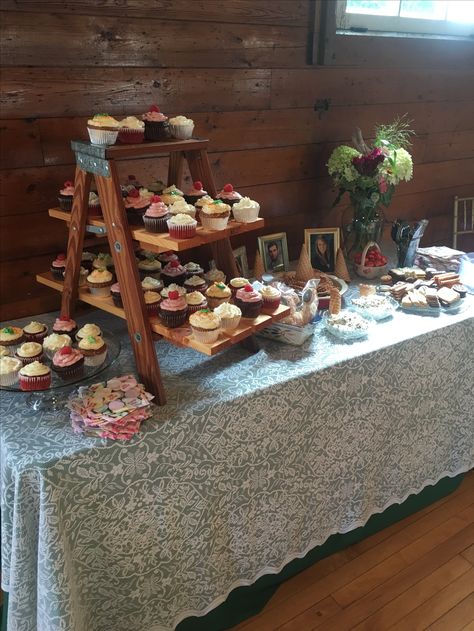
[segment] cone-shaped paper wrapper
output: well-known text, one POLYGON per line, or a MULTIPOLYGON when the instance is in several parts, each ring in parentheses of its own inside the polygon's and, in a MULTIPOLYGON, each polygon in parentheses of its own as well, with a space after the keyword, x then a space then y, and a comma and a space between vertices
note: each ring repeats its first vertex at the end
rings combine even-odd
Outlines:
POLYGON ((314 272, 312 267, 307 249, 305 244, 303 244, 301 250, 299 259, 295 274, 295 280, 300 281, 306 282, 314 277, 314 272))
POLYGON ((342 250, 338 248, 335 266, 335 275, 343 280, 347 282, 351 282, 351 278, 349 274, 347 266, 342 250))
POLYGON ((340 313, 341 307, 341 296, 339 291, 336 287, 331 287, 330 291, 329 312, 332 315, 336 315, 340 313))
POLYGON ((258 249, 255 256, 254 269, 254 277, 257 279, 261 279, 262 275, 266 272, 265 271, 262 258, 260 253, 258 249))

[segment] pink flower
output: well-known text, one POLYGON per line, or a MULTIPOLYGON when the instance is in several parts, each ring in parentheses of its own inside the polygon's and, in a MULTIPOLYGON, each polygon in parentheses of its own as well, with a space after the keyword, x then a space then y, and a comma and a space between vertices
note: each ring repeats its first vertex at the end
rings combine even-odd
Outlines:
POLYGON ((384 177, 381 177, 379 180, 379 192, 382 194, 386 193, 388 189, 388 185, 384 177))
POLYGON ((376 172, 379 164, 385 160, 385 156, 380 148, 374 148, 369 154, 356 157, 352 158, 352 163, 356 169, 361 175, 366 176, 373 176, 376 172))

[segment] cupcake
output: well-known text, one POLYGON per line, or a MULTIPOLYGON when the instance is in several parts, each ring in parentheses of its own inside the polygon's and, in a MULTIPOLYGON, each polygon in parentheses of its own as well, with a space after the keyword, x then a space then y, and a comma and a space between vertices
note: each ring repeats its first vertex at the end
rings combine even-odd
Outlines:
POLYGON ((75 338, 79 341, 83 338, 88 336, 92 336, 96 337, 98 336, 102 336, 101 330, 96 324, 88 323, 81 327, 78 331, 75 338))
POLYGON ((170 217, 170 213, 168 208, 162 201, 158 195, 154 195, 151 199, 151 204, 144 214, 143 219, 144 225, 146 230, 152 233, 163 233, 168 231, 167 221, 170 217))
POLYGON ((191 292, 196 291, 204 292, 207 288, 207 282, 200 276, 195 275, 187 278, 184 282, 184 286, 187 292, 191 292))
POLYGON ((88 209, 88 217, 92 218, 95 217, 102 217, 102 212, 98 195, 93 191, 89 192, 88 209))
POLYGON ((0 344, 5 347, 11 348, 13 352, 25 339, 25 336, 22 328, 7 325, 7 326, 0 329, 0 344))
POLYGON ((263 299, 260 294, 253 289, 252 285, 249 284, 238 290, 235 297, 235 305, 241 309, 243 317, 250 318, 255 318, 260 314, 263 303, 263 299))
POLYGON ((129 223, 141 224, 143 220, 143 216, 150 204, 149 199, 140 196, 139 189, 134 188, 129 191, 128 196, 124 199, 124 203, 129 223))
POLYGON ((93 262, 96 258, 96 254, 95 254, 91 252, 83 251, 81 257, 81 265, 85 268, 90 271, 92 270, 93 262))
POLYGON ((35 361, 19 369, 19 374, 20 388, 24 391, 28 391, 45 390, 49 388, 51 383, 51 371, 49 367, 39 361, 35 361))
POLYGON ((204 275, 204 271, 202 267, 197 263, 193 262, 189 262, 185 264, 184 265, 184 269, 185 267, 187 277, 193 276, 195 275, 199 276, 203 276, 204 275))
POLYGON ((237 292, 237 290, 242 288, 249 284, 249 280, 245 278, 241 277, 237 277, 232 279, 229 283, 229 286, 232 292, 233 297, 237 292))
POLYGON ((54 278, 60 280, 64 280, 63 273, 65 272, 66 264, 66 255, 63 253, 61 253, 56 256, 56 258, 52 261, 50 270, 54 278))
POLYGON ((86 366, 96 367, 101 365, 105 360, 107 353, 107 347, 102 337, 89 335, 79 340, 78 347, 84 358, 84 362, 86 366))
POLYGON ((189 315, 197 311, 205 309, 209 306, 206 298, 200 291, 194 291, 185 295, 185 299, 187 304, 188 310, 189 315))
POLYGON ((120 287, 118 282, 117 282, 110 286, 110 291, 114 305, 118 307, 123 308, 123 303, 120 291, 120 287))
POLYGON ((223 282, 215 283, 208 288, 205 293, 210 308, 213 309, 217 307, 221 304, 225 302, 229 302, 231 295, 231 291, 223 282))
POLYGON ((118 134, 118 141, 125 144, 131 144, 142 143, 144 140, 144 131, 145 123, 134 116, 128 116, 120 121, 120 126, 118 134))
POLYGON ((105 145, 111 145, 115 144, 121 123, 107 114, 96 114, 93 118, 87 121, 87 127, 90 139, 92 144, 105 145))
POLYGON ((181 115, 177 116, 169 119, 169 126, 171 134, 174 138, 181 140, 186 140, 191 139, 194 128, 194 122, 193 120, 181 115))
POLYGON ((187 315, 187 307, 186 300, 182 297, 180 297, 177 291, 170 291, 168 297, 161 301, 159 308, 159 315, 164 325, 168 328, 175 328, 180 326, 185 323, 187 315))
POLYGON ((151 201, 155 194, 152 191, 145 187, 139 187, 139 193, 140 197, 146 200, 150 205, 151 201))
POLYGON ((174 202, 169 208, 170 215, 176 215, 181 213, 186 214, 190 216, 194 219, 196 214, 196 210, 193 205, 188 203, 183 199, 174 202))
POLYGON ((172 291, 176 291, 180 297, 186 297, 187 293, 186 289, 182 286, 178 285, 175 283, 171 283, 169 286, 165 287, 161 290, 160 294, 162 298, 166 298, 169 296, 169 292, 172 291))
POLYGON ((159 277, 161 271, 162 265, 158 259, 153 256, 151 256, 138 262, 138 267, 140 278, 143 280, 146 276, 159 277))
POLYGON ((213 343, 218 339, 221 326, 221 322, 219 316, 215 313, 209 310, 201 310, 192 314, 189 319, 193 334, 193 337, 198 341, 204 343, 213 343))
POLYGON ((31 321, 29 324, 23 327, 23 331, 26 341, 31 342, 35 342, 42 343, 48 332, 48 327, 40 322, 35 321, 31 321))
POLYGON ((211 230, 222 230, 226 228, 229 219, 231 206, 219 200, 215 200, 210 204, 204 205, 200 210, 200 220, 203 228, 211 230))
POLYGON ((270 285, 265 285, 259 291, 259 292, 263 299, 263 308, 273 311, 280 305, 281 295, 280 291, 274 287, 270 285))
POLYGON ((213 311, 221 318, 221 326, 223 330, 233 330, 237 327, 240 322, 242 313, 239 307, 233 304, 229 303, 222 303, 213 311))
POLYGON ((172 282, 182 286, 186 278, 186 271, 184 267, 177 261, 172 261, 166 265, 162 270, 161 277, 165 286, 169 286, 172 282))
POLYGON ((145 126, 144 134, 147 141, 160 141, 169 139, 170 135, 168 117, 164 115, 156 105, 152 105, 147 113, 143 114, 142 116, 145 126))
POLYGON ((223 271, 217 269, 217 268, 213 268, 204 274, 204 278, 210 283, 221 282, 221 283, 225 283, 226 279, 226 277, 223 271))
POLYGON ((94 269, 113 268, 114 264, 112 256, 108 253, 98 253, 97 257, 93 261, 92 266, 94 269))
POLYGON ((11 349, 4 346, 0 345, 0 358, 3 357, 12 357, 13 353, 11 349))
POLYGON ((201 181, 195 181, 192 186, 184 195, 185 201, 191 204, 195 204, 204 197, 207 196, 207 191, 203 190, 203 185, 201 181))
POLYGON ((97 297, 105 297, 110 296, 110 288, 114 282, 112 273, 105 268, 101 268, 95 269, 87 276, 87 285, 91 294, 97 297))
POLYGON ((22 363, 17 359, 12 357, 6 356, 0 356, 0 385, 4 387, 9 387, 14 385, 18 380, 18 375, 19 371, 22 367, 22 363))
POLYGON ((52 333, 45 338, 43 342, 43 349, 49 359, 51 359, 58 350, 63 347, 72 345, 72 341, 69 335, 65 334, 60 334, 52 333))
POLYGON ((52 359, 52 368, 63 380, 67 380, 80 377, 82 375, 84 366, 84 355, 80 350, 72 348, 71 346, 64 346, 55 353, 52 359))
POLYGON ((163 264, 166 264, 172 261, 179 260, 178 256, 172 251, 166 251, 157 255, 157 259, 163 264))
POLYGON ((149 184, 147 188, 151 191, 156 195, 161 195, 161 194, 166 187, 166 185, 160 180, 156 180, 149 184))
POLYGON ((73 202, 74 190, 74 183, 69 180, 64 183, 63 188, 59 190, 58 200, 59 206, 62 210, 67 211, 71 211, 73 202))
POLYGON ((41 344, 36 342, 25 342, 16 350, 15 356, 22 364, 24 366, 35 361, 43 362, 43 348, 41 344))
POLYGON ((167 222, 169 234, 171 238, 180 239, 188 239, 193 237, 196 235, 197 221, 188 215, 181 213, 171 217, 167 222))
POLYGON ((55 319, 52 329, 53 333, 57 333, 62 334, 67 333, 72 339, 78 331, 76 322, 67 315, 62 315, 55 319))
POLYGON ((149 316, 154 316, 158 314, 159 305, 161 298, 160 293, 153 291, 145 291, 144 294, 145 305, 149 316))
POLYGON ((165 204, 170 205, 177 201, 184 201, 183 192, 179 189, 174 185, 174 184, 164 189, 161 195, 162 199, 165 204))
POLYGON ((232 184, 226 184, 221 191, 217 192, 217 199, 218 199, 231 206, 232 206, 243 198, 237 191, 235 191, 232 184))
POLYGON ((244 223, 250 223, 257 220, 259 213, 260 209, 260 205, 256 202, 252 200, 248 197, 244 197, 232 206, 232 211, 234 218, 237 222, 244 223))
POLYGON ((150 276, 146 276, 141 282, 141 284, 143 291, 151 291, 160 292, 163 288, 163 281, 150 276))

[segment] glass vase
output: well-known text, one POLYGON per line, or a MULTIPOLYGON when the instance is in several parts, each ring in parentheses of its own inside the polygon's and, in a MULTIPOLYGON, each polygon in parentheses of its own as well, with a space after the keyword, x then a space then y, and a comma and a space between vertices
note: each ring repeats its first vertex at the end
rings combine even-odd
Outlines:
POLYGON ((349 261, 354 262, 354 258, 357 253, 361 253, 367 244, 372 241, 379 243, 382 237, 384 222, 384 216, 382 211, 378 210, 370 219, 359 214, 355 214, 352 208, 351 210, 352 217, 350 221, 346 222, 348 218, 343 217, 343 233, 345 254, 349 261))

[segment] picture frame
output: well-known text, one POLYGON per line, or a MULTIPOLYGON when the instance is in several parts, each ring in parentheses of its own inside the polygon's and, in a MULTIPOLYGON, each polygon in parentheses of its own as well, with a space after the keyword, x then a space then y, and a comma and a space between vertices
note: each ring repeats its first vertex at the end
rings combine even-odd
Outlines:
POLYGON ((258 247, 264 266, 266 272, 273 273, 285 271, 289 271, 289 262, 287 240, 287 236, 285 232, 282 232, 258 237, 258 247))
POLYGON ((319 228, 305 229, 305 244, 313 269, 332 274, 335 272, 335 268, 337 255, 340 245, 340 234, 338 226, 328 228, 319 228))
MULTIPOLYGON (((236 264, 238 270, 239 276, 246 278, 249 276, 249 271, 247 253, 245 246, 241 246, 233 250, 233 254, 236 264)), ((217 267, 214 259, 209 260, 209 269, 213 269, 217 267)))

